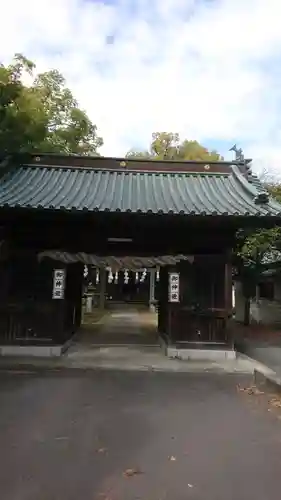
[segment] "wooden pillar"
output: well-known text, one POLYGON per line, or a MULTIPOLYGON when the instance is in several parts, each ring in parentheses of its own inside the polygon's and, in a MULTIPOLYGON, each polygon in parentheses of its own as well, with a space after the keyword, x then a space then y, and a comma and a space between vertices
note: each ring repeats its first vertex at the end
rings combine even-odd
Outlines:
POLYGON ((81 326, 82 306, 82 298, 83 276, 83 272, 84 266, 82 263, 78 262, 67 266, 67 277, 66 290, 65 297, 68 303, 67 305, 69 320, 69 324, 72 331, 74 331, 81 326))
MULTIPOLYGON (((52 311, 53 309, 54 332, 52 336, 54 341, 59 343, 63 343, 66 339, 72 332, 72 324, 69 313, 69 305, 68 296, 69 290, 68 281, 70 277, 68 276, 67 267, 64 263, 51 261, 51 262, 43 261, 41 265, 42 267, 42 272, 44 268, 48 272, 48 276, 51 275, 51 289, 48 288, 49 291, 48 296, 48 303, 50 300, 52 311), (54 287, 55 271, 64 270, 64 281, 65 281, 63 297, 58 299, 54 299, 54 287)), ((40 281, 42 278, 44 274, 40 273, 40 281)))
POLYGON ((4 302, 5 302, 6 299, 8 294, 9 289, 9 285, 11 270, 11 264, 7 247, 5 249, 5 241, 4 243, 0 241, 0 304, 4 302))
POLYGON ((181 339, 183 323, 182 320, 181 307, 182 299, 183 279, 182 269, 180 265, 175 266, 170 266, 166 268, 167 274, 167 321, 168 335, 171 342, 174 343, 181 339), (174 282, 170 280, 170 275, 175 273, 178 277, 178 281, 174 282), (175 295, 178 296, 176 299, 175 295))
POLYGON ((83 283, 83 278, 84 266, 83 264, 79 265, 78 263, 76 270, 76 287, 75 308, 75 325, 77 329, 81 326, 82 316, 82 305, 83 283))
MULTIPOLYGON (((10 325, 9 316, 8 306, 9 300, 10 286, 12 271, 12 266, 9 245, 8 241, 1 239, 0 242, 0 343, 2 338, 6 342, 9 334, 9 323, 10 325)), ((0 227, 0 238, 4 237, 3 232, 0 227)))
POLYGON ((169 332, 168 315, 168 272, 165 266, 160 269, 159 284, 159 289, 158 312, 158 328, 159 334, 167 337, 169 332))
POLYGON ((154 305, 155 297, 155 281, 156 271, 155 269, 151 269, 149 275, 149 306, 151 311, 154 312, 155 312, 155 303, 154 305))
POLYGON ((231 337, 231 334, 228 327, 229 325, 229 320, 232 316, 233 306, 232 302, 233 294, 232 271, 231 253, 227 251, 225 262, 225 268, 224 291, 224 302, 225 316, 224 323, 223 327, 225 331, 224 332, 226 342, 231 343, 234 341, 231 337))
POLYGON ((105 309, 106 299, 106 269, 104 268, 100 268, 100 290, 99 307, 101 310, 105 309))
POLYGON ((229 315, 231 315, 232 311, 232 264, 229 253, 228 252, 226 256, 225 267, 225 277, 224 286, 225 308, 229 315))

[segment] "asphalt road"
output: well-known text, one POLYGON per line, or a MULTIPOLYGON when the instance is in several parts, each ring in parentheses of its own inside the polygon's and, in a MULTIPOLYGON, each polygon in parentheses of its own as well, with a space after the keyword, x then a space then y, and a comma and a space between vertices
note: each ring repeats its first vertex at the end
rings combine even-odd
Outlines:
POLYGON ((136 500, 191 500, 279 500, 281 495, 281 422, 277 411, 269 411, 265 396, 251 396, 237 389, 236 385, 249 386, 250 380, 241 376, 212 374, 127 372, 74 372, 66 371, 55 373, 0 373, 0 500, 136 500))

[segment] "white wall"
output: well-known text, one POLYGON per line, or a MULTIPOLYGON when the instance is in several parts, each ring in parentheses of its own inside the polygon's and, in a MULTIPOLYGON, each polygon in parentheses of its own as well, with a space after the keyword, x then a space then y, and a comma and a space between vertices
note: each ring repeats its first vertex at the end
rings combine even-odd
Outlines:
POLYGON ((253 300, 251 302, 250 311, 251 321, 255 322, 259 322, 266 325, 273 325, 277 323, 281 323, 281 303, 275 300, 274 301, 270 301, 266 299, 261 299, 257 302, 253 300))
MULTIPOLYGON (((274 294, 276 299, 272 301, 267 299, 251 300, 250 309, 250 317, 252 322, 259 322, 268 325, 273 325, 277 323, 281 323, 281 283, 276 281, 274 294)), ((243 322, 244 318, 244 310, 245 300, 243 296, 241 283, 237 282, 235 284, 235 320, 243 322)))

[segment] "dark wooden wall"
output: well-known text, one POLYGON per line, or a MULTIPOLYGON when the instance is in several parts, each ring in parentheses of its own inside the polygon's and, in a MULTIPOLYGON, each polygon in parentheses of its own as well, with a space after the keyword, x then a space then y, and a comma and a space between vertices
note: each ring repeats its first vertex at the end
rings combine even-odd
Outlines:
POLYGON ((7 237, 19 248, 32 248, 35 252, 53 249, 62 249, 66 251, 94 253, 101 255, 141 255, 174 254, 187 252, 193 254, 222 253, 226 247, 231 247, 235 240, 236 226, 231 223, 227 217, 191 217, 171 215, 122 214, 101 213, 95 214, 42 212, 31 211, 27 213, 18 212, 18 215, 8 213, 5 220, 7 237), (107 241, 110 237, 125 238, 131 238, 133 242, 119 243, 111 243, 107 241))
POLYGON ((59 343, 63 342, 72 335, 81 322, 81 301, 83 266, 75 264, 65 267, 62 263, 48 260, 38 261, 36 254, 26 250, 18 250, 12 254, 8 260, 0 263, 1 296, 0 313, 0 338, 2 343, 36 343, 42 345, 49 343, 59 343), (61 269, 66 267, 66 281, 65 298, 61 300, 52 299, 53 276, 54 269, 61 269))
POLYGON ((183 262, 176 269, 180 274, 180 303, 168 303, 168 272, 173 272, 176 268, 166 268, 161 274, 161 297, 159 301, 159 330, 172 344, 183 343, 191 343, 199 346, 219 343, 222 344, 231 343, 227 326, 228 320, 232 313, 232 301, 231 297, 232 287, 230 254, 226 252, 221 255, 215 255, 195 256, 193 263, 183 262))
POLYGON ((165 268, 161 270, 157 293, 159 300, 158 316, 160 333, 167 336, 174 342, 198 340, 199 336, 204 342, 226 340, 226 324, 231 305, 231 267, 229 251, 234 241, 236 227, 227 219, 173 216, 160 216, 116 214, 72 214, 37 212, 24 213, 20 212, 16 215, 9 212, 4 216, 2 211, 0 219, 2 237, 8 242, 9 251, 0 263, 1 298, 0 315, 0 335, 6 339, 27 338, 42 339, 60 342, 69 337, 80 324, 81 318, 81 298, 83 266, 80 264, 67 266, 65 298, 61 300, 52 300, 53 268, 62 268, 62 264, 49 261, 38 262, 38 252, 53 249, 71 252, 90 252, 102 255, 164 255, 187 254, 196 256, 194 264, 181 263, 176 269, 180 271, 181 299, 179 304, 168 304, 168 273, 171 269, 165 268), (133 242, 112 244, 106 240, 110 237, 131 237, 133 242))

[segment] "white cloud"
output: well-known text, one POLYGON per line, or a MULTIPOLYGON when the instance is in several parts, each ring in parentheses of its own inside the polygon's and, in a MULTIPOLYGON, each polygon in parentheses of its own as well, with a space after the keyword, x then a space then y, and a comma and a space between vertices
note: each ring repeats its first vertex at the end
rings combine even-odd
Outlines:
POLYGON ((271 160, 275 167, 281 166, 281 118, 280 75, 277 70, 281 57, 280 0, 153 0, 126 0, 99 2, 92 0, 10 0, 2 6, 3 23, 0 34, 0 58, 6 63, 17 51, 36 61, 39 70, 56 67, 63 73, 78 100, 96 124, 105 141, 104 154, 121 155, 133 146, 146 147, 153 131, 159 130, 178 131, 183 137, 206 141, 229 144, 236 142, 243 146, 247 155, 252 155, 258 162, 271 160))

